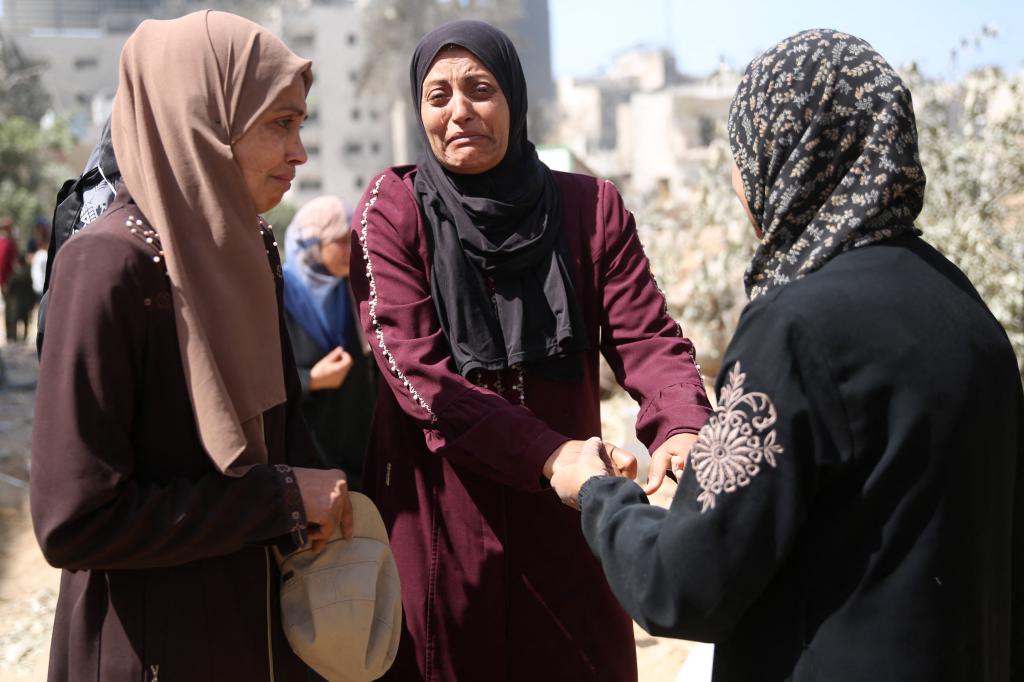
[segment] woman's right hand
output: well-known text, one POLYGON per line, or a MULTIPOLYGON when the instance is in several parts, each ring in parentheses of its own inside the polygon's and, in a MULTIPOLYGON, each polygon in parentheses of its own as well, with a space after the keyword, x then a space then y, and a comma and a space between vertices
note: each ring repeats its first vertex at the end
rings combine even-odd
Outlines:
POLYGON ((351 500, 348 493, 346 474, 339 469, 323 470, 297 467, 293 470, 301 495, 306 516, 308 531, 314 553, 319 552, 340 526, 342 536, 346 539, 352 538, 353 530, 353 512, 351 500))
POLYGON ((352 356, 346 351, 340 347, 336 347, 321 359, 310 369, 309 390, 337 389, 343 384, 353 364, 352 356))

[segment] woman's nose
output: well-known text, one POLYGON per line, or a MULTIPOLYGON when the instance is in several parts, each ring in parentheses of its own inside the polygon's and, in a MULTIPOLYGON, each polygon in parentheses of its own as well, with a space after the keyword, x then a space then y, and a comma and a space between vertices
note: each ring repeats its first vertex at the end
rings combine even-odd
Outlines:
POLYGON ((468 97, 460 93, 455 93, 451 99, 452 115, 452 120, 461 124, 473 117, 473 109, 472 104, 468 97))
POLYGON ((288 162, 294 165, 302 165, 308 160, 308 156, 300 136, 296 135, 288 150, 288 162))

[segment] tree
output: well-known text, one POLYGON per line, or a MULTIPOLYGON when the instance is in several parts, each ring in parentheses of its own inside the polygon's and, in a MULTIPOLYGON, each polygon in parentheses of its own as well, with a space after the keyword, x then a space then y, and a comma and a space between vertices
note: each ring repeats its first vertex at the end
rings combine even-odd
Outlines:
POLYGON ((1019 74, 1009 78, 997 68, 990 67, 971 72, 957 82, 924 79, 914 71, 908 75, 917 113, 922 160, 928 177, 924 209, 918 221, 925 237, 965 272, 1012 340, 1024 377, 1024 98, 1024 78, 1019 74))
POLYGON ((43 130, 38 122, 49 106, 50 98, 42 88, 39 78, 46 64, 27 60, 9 37, 0 35, 0 215, 13 217, 24 230, 37 216, 48 215, 52 210, 55 190, 70 172, 59 163, 63 153, 70 147, 70 137, 66 127, 59 122, 43 130))
POLYGON ((670 199, 667 203, 648 205, 637 210, 638 231, 651 263, 652 271, 666 295, 670 312, 694 344, 705 376, 715 376, 740 314, 747 301, 742 279, 744 271, 753 254, 756 242, 751 227, 731 187, 731 155, 723 124, 717 129, 697 184, 686 202, 670 199))
POLYGON ((41 85, 41 76, 48 65, 44 62, 31 60, 25 57, 16 44, 9 36, 0 32, 0 116, 21 116, 33 121, 39 121, 50 106, 51 98, 41 85))
MULTIPOLYGON (((522 9, 520 0, 376 0, 366 4, 362 13, 363 31, 367 38, 366 58, 358 70, 357 87, 359 91, 369 92, 389 98, 405 120, 405 140, 419 140, 418 127, 409 103, 409 65, 414 47, 426 33, 442 23, 458 19, 477 19, 500 25, 520 16, 522 9)), ((412 154, 412 149, 398 151, 399 155, 412 154)))

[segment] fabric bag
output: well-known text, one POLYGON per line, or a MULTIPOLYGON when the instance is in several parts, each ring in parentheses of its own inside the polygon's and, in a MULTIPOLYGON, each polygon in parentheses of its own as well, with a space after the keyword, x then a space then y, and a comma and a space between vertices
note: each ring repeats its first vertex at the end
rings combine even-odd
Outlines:
POLYGON ((116 187, 121 177, 111 141, 110 120, 109 116, 101 133, 101 138, 92 151, 81 176, 67 180, 58 192, 53 216, 42 297, 38 307, 37 340, 37 351, 40 355, 45 331, 45 316, 48 304, 48 291, 53 264, 58 251, 70 237, 93 222, 106 211, 116 194, 116 187))
POLYGON ((371 500, 360 493, 350 493, 354 515, 354 531, 352 539, 344 540, 338 531, 319 554, 314 554, 308 546, 289 555, 277 557, 281 573, 281 607, 283 628, 293 651, 308 665, 330 682, 363 682, 377 679, 389 669, 396 656, 402 625, 401 591, 397 569, 382 518, 371 500))

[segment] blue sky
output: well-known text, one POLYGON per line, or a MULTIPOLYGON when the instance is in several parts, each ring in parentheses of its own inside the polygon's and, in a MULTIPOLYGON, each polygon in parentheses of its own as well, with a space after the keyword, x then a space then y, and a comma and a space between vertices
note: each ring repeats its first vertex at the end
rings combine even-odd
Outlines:
POLYGON ((853 2, 818 0, 704 0, 695 3, 684 0, 549 0, 552 26, 553 69, 556 76, 585 76, 597 74, 617 53, 639 44, 671 47, 682 71, 701 75, 715 68, 721 55, 741 69, 758 53, 790 34, 806 28, 833 27, 863 37, 895 66, 914 60, 930 76, 953 76, 949 51, 965 37, 972 37, 984 24, 995 24, 1000 36, 986 42, 979 51, 972 46, 960 56, 957 72, 981 64, 994 63, 1015 71, 1024 65, 1024 3, 1020 0, 860 0, 853 2))

